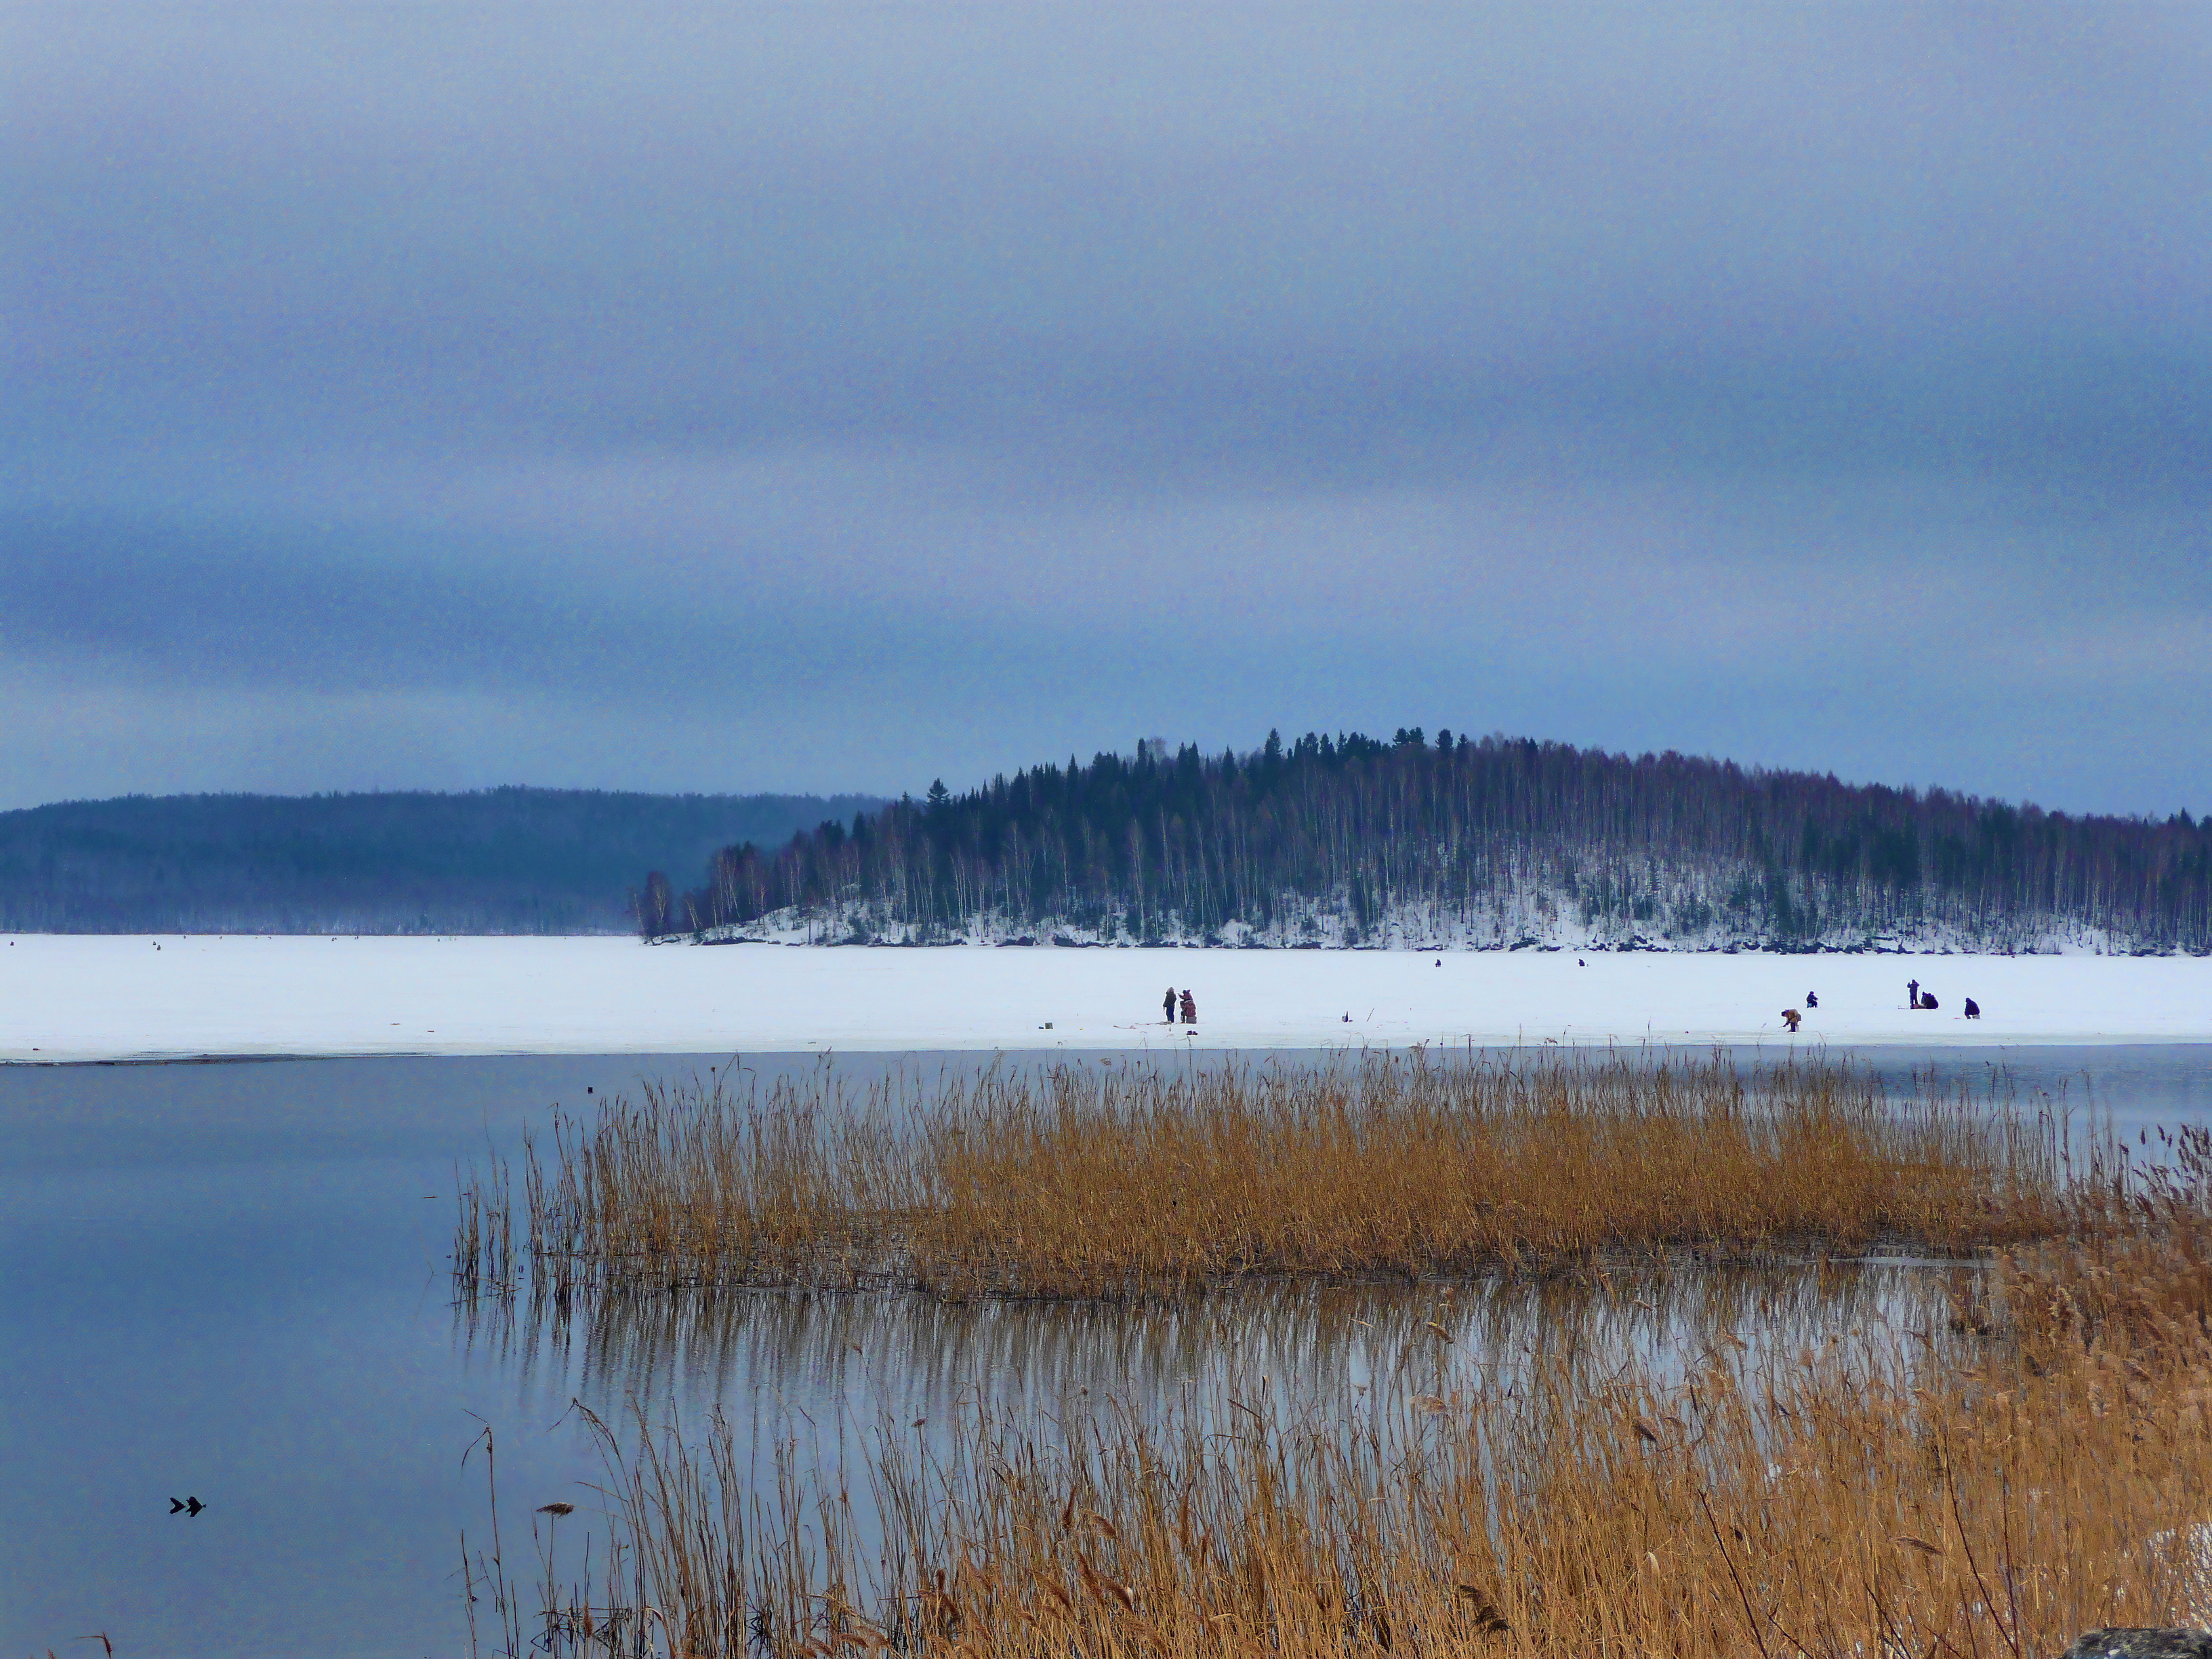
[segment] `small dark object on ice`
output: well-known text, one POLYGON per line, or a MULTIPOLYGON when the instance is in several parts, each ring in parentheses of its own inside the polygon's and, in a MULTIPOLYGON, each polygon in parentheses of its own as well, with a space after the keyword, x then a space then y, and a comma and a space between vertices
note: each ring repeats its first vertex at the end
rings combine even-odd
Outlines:
POLYGON ((1971 998, 1967 998, 1965 1002, 1963 1013, 1966 1018, 1978 1019, 1982 1016, 1978 1002, 1971 998))
POLYGON ((1586 962, 1583 958, 1577 957, 1577 966, 1582 967, 1586 966, 1586 962))
POLYGON ((2152 1628, 2108 1627, 2092 1631, 2079 1637, 2061 1659, 2212 1659, 2212 1634, 2202 1629, 2181 1627, 2152 1628))

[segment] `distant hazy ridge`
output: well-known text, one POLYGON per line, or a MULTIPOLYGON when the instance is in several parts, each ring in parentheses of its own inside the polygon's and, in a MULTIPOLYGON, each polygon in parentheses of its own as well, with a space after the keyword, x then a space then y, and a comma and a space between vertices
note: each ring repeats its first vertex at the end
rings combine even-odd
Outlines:
POLYGON ((846 818, 883 804, 874 797, 662 795, 511 787, 463 793, 415 792, 290 797, 242 795, 140 797, 60 804, 0 813, 0 931, 86 933, 182 932, 561 933, 630 930, 636 925, 627 899, 646 867, 698 868, 715 849, 738 841, 778 844, 833 816, 846 818))
POLYGON ((946 940, 1489 948, 1571 944, 1589 949, 1919 949, 2157 951, 2212 949, 2212 830, 2182 813, 2165 821, 2056 813, 1948 793, 1844 785, 1831 776, 1759 770, 1672 753, 1637 757, 1499 737, 1472 741, 1410 730, 1391 740, 1313 735, 1242 756, 1140 745, 1139 755, 1037 767, 968 793, 896 802, 848 830, 836 824, 779 849, 732 847, 714 856, 704 886, 687 893, 648 882, 642 924, 648 935, 902 943, 946 940))

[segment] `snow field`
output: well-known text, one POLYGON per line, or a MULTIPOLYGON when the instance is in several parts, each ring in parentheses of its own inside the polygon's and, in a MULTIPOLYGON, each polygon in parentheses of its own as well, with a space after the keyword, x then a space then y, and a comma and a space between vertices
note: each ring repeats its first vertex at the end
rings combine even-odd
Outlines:
POLYGON ((2212 959, 2072 957, 1584 954, 1567 951, 1444 954, 1422 952, 1017 948, 645 947, 624 939, 374 939, 15 935, 0 946, 0 1061, 49 1062, 255 1054, 666 1053, 1316 1047, 1443 1043, 1762 1042, 1787 1048, 1779 1012, 1820 994, 1796 1042, 2000 1044, 2212 1042, 2212 959), (1195 992, 1200 1019, 1194 1031, 1161 1023, 1161 994, 1170 984, 1195 992), (1941 999, 1938 1012, 1909 1011, 1904 987, 1915 977, 1941 999), (1985 1010, 1978 1023, 1960 1018, 1967 995, 1985 1010))

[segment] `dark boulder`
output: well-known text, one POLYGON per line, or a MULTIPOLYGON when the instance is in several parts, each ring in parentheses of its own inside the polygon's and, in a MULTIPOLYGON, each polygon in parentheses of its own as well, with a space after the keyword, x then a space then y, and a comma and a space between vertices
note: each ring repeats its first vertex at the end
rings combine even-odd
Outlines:
POLYGON ((2062 1659, 2212 1659, 2212 1633, 2202 1629, 2181 1627, 2150 1628, 2111 1627, 2091 1631, 2080 1637, 2065 1652, 2062 1659))

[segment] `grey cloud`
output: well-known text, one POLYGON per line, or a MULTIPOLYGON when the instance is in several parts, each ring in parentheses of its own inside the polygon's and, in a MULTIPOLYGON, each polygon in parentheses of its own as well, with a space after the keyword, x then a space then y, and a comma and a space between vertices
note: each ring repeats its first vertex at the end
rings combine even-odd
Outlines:
MULTIPOLYGON (((1273 723, 1503 725, 1591 742, 1689 748, 2104 805, 2202 804, 2212 368, 2209 21, 2187 9, 695 9, 46 8, 11 11, 0 89, 7 372, 0 395, 0 653, 35 705, 125 754, 131 707, 206 772, 344 783, 350 755, 394 781, 567 754, 565 732, 658 730, 662 758, 609 781, 723 787, 905 787, 1156 731, 1248 741, 1273 723)), ((0 766, 64 777, 66 750, 0 744, 0 766)))
MULTIPOLYGON (((295 519, 229 523, 46 512, 0 521, 9 558, 0 594, 0 647, 19 660, 63 660, 150 686, 187 684, 356 696, 392 688, 444 694, 514 689, 608 697, 633 708, 706 704, 757 691, 805 672, 820 653, 811 640, 851 633, 848 607, 828 594, 798 606, 751 589, 738 573, 703 604, 614 549, 595 549, 590 560, 547 560, 542 548, 404 531, 339 528, 295 519)), ((926 617, 900 636, 923 647, 944 630, 926 617)))
POLYGON ((40 234, 20 272, 47 371, 29 392, 43 421, 165 434, 179 414, 281 440, 299 422, 387 441, 739 445, 866 433, 970 434, 999 445, 1045 417, 1143 446, 1314 450, 1409 428, 1483 431, 1516 418, 1571 427, 1680 413, 1753 447, 1778 408, 1808 442, 1844 443, 1855 406, 1879 434, 2003 427, 2039 375, 2106 419, 2136 359, 2190 363, 2153 405, 2190 407, 2202 386, 2207 243, 2187 233, 2209 179, 2200 146, 2172 144, 2203 100, 2172 63, 2203 52, 2184 14, 2109 14, 2096 40, 2068 17, 2063 55, 2033 31, 1907 31, 1869 13, 1661 31, 1504 14, 1405 27, 1215 25, 1188 41, 1164 17, 1111 27, 988 9, 935 23, 851 21, 759 35, 758 17, 504 40, 447 64, 439 31, 403 20, 210 31, 177 45, 188 63, 237 50, 226 72, 163 88, 143 63, 74 103, 34 97, 10 192, 40 234))
POLYGON ((592 685, 607 696, 680 707, 809 675, 832 640, 848 681, 926 683, 945 662, 1020 641, 1060 653, 1107 632, 1151 652, 1322 650, 1379 635, 1529 664, 1560 649, 1635 654, 1646 666, 1720 665, 1738 653, 1785 647, 1804 662, 1865 663, 1936 629, 1952 635, 1946 669, 2006 684, 2025 671, 2091 678, 2119 665, 2143 684, 2201 685, 2208 657, 2185 646, 2212 630, 2212 567, 2203 514, 2022 521, 2011 498, 1992 490, 1842 489, 1827 478, 1737 491, 1718 506, 1705 492, 1657 480, 1146 500, 1011 501, 916 470, 795 460, 781 467, 554 470, 410 488, 387 471, 380 490, 418 506, 310 516, 311 481, 287 514, 222 518, 53 507, 0 521, 11 558, 0 595, 0 641, 18 653, 97 659, 160 678, 361 690, 380 686, 592 685))

